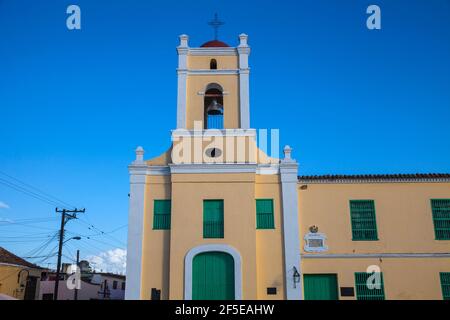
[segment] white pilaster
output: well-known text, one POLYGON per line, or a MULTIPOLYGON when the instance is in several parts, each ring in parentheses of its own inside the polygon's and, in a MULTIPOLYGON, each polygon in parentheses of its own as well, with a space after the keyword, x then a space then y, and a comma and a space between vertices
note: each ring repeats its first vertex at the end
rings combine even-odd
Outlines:
POLYGON ((142 147, 136 148, 136 160, 129 166, 130 180, 129 208, 128 227, 127 255, 126 276, 127 274, 126 284, 125 299, 130 300, 139 300, 141 296, 142 257, 143 232, 144 222, 144 199, 145 189, 146 165, 143 159, 144 151, 142 147))
POLYGON ((298 201, 297 184, 298 164, 295 160, 291 158, 291 148, 287 145, 284 149, 285 158, 280 161, 280 172, 282 188, 283 231, 284 237, 284 254, 285 260, 284 264, 285 270, 285 287, 287 300, 302 300, 302 278, 300 275, 300 282, 294 284, 294 266, 301 275, 300 260, 300 243, 299 236, 298 213, 298 201))
POLYGON ((189 49, 188 44, 188 35, 179 35, 180 44, 177 48, 178 56, 178 67, 177 72, 178 76, 177 91, 177 128, 186 128, 186 99, 187 91, 186 93, 187 73, 188 73, 187 66, 187 57, 189 49))
POLYGON ((239 35, 240 43, 237 48, 239 56, 239 75, 240 97, 240 128, 245 129, 250 128, 250 122, 249 99, 249 74, 248 57, 250 53, 250 48, 247 43, 248 35, 244 34, 239 35))

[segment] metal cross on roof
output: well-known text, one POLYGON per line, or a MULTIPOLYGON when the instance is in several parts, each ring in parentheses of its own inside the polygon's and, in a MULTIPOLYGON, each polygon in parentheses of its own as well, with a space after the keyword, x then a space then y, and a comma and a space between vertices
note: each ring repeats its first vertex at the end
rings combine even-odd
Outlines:
POLYGON ((218 31, 219 27, 226 23, 218 19, 218 14, 216 13, 215 12, 214 19, 208 22, 208 26, 209 24, 214 30, 215 40, 218 40, 218 31))

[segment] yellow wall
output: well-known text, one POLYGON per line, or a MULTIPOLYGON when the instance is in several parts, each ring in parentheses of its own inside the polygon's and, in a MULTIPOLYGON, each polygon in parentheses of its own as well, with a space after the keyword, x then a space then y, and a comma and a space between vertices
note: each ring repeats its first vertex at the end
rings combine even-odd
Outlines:
POLYGON ((238 250, 242 258, 243 299, 257 299, 256 276, 256 243, 255 204, 254 174, 172 174, 172 219, 170 249, 171 254, 170 263, 170 299, 184 299, 184 258, 189 250, 197 246, 210 243, 231 245, 238 250), (203 203, 204 199, 224 199, 224 239, 203 239, 203 203))
MULTIPOLYGON (((142 286, 141 293, 142 299, 150 299, 151 288, 161 289, 161 299, 182 299, 184 295, 184 259, 189 250, 199 245, 211 243, 232 245, 242 256, 243 299, 284 299, 283 253, 280 180, 278 175, 232 174, 227 174, 174 174, 170 176, 146 176, 145 202, 142 286), (203 239, 203 202, 207 199, 224 199, 224 239, 203 239), (255 202, 256 198, 270 198, 274 200, 274 208, 275 230, 256 230, 256 211, 255 202), (152 230, 153 222, 153 203, 155 199, 172 199, 171 230, 152 230), (267 287, 277 287, 277 295, 267 295, 267 287)), ((170 161, 166 153, 156 158, 148 161, 147 164, 163 165, 170 161)), ((247 137, 247 142, 254 141, 247 137)), ((263 153, 260 157, 267 158, 263 153)))
POLYGON ((238 56, 216 56, 218 55, 210 56, 195 56, 189 55, 187 61, 188 69, 203 70, 210 69, 210 63, 211 59, 216 59, 217 63, 217 70, 234 70, 238 69, 238 56))
POLYGON ((170 242, 170 230, 153 230, 153 212, 154 200, 171 199, 171 188, 169 176, 147 176, 145 192, 145 197, 144 232, 143 243, 142 278, 141 295, 143 299, 150 299, 151 293, 151 288, 161 289, 161 299, 168 299, 169 287, 169 274, 170 242))
POLYGON ((258 299, 285 299, 284 284, 284 267, 282 221, 281 189, 279 175, 256 175, 255 194, 255 199, 262 199, 266 198, 273 199, 274 207, 274 217, 275 229, 266 229, 256 230, 257 267, 257 284, 258 288, 257 295, 258 299), (267 295, 267 287, 277 287, 277 295, 267 295))
MULTIPOLYGON (((338 287, 355 287, 355 283, 354 272, 366 272, 367 267, 371 265, 376 265, 380 267, 383 277, 385 296, 386 300, 398 300, 419 299, 442 300, 442 293, 439 275, 440 272, 450 272, 450 258, 412 258, 352 259, 347 258, 343 259, 322 259, 304 258, 302 261, 302 272, 305 274, 313 274, 328 273, 337 274, 338 280, 338 287)), ((355 289, 355 297, 339 297, 339 299, 346 300, 352 300, 356 299, 356 287, 355 289)))
POLYGON ((238 103, 239 102, 238 79, 238 75, 231 74, 233 75, 189 75, 187 79, 187 92, 186 113, 187 129, 194 129, 194 121, 204 121, 204 95, 197 94, 200 92, 204 92, 208 84, 213 83, 218 83, 226 93, 223 97, 224 115, 224 128, 239 128, 240 119, 238 103))
MULTIPOLYGON (((10 265, 4 264, 0 264, 0 292, 9 296, 22 300, 24 297, 27 280, 28 275, 40 277, 40 270, 36 269, 30 269, 26 267, 20 266, 10 265), (20 270, 28 270, 21 272, 19 281, 18 283, 18 278, 20 270)), ((39 290, 39 280, 36 287, 37 292, 39 290)))
MULTIPOLYGON (((231 174, 174 174, 170 176, 147 176, 142 291, 142 299, 150 299, 151 288, 162 289, 162 299, 184 299, 184 259, 189 250, 202 244, 221 243, 235 247, 242 256, 243 299, 284 299, 283 248, 281 189, 279 175, 231 174), (203 199, 224 199, 225 239, 203 239, 203 199), (270 198, 274 200, 275 230, 256 230, 255 201, 259 198, 270 198), (153 199, 172 199, 172 221, 171 230, 153 230, 153 199), (277 295, 267 295, 267 287, 277 287, 277 295)), ((435 241, 430 204, 430 198, 450 198, 449 184, 439 183, 375 183, 369 184, 308 184, 307 190, 299 190, 300 251, 303 255, 300 269, 303 274, 326 273, 338 274, 338 287, 355 287, 354 272, 363 272, 371 265, 378 265, 383 273, 386 299, 442 299, 439 272, 450 272, 450 258, 389 257, 377 258, 310 258, 316 253, 305 253, 303 249, 304 242, 303 238, 311 225, 319 225, 319 232, 326 233, 329 250, 325 254, 438 253, 447 253, 450 246, 450 241, 435 241), (375 199, 377 226, 380 241, 351 241, 349 199, 375 199)), ((339 297, 343 299, 355 299, 356 297, 339 297)))
POLYGON ((231 136, 208 136, 192 137, 190 136, 176 137, 173 143, 173 153, 172 162, 177 164, 184 163, 256 163, 267 164, 279 162, 277 160, 269 157, 257 148, 256 142, 254 136, 231 136), (206 155, 206 151, 211 148, 219 148, 222 152, 220 156, 213 158, 206 155))
POLYGON ((430 199, 435 198, 450 198, 450 183, 367 183, 365 184, 308 184, 306 190, 299 190, 299 212, 300 240, 303 249, 304 242, 303 238, 310 226, 315 225, 319 226, 319 232, 326 233, 329 249, 328 253, 416 253, 449 252, 450 241, 435 240, 430 199), (376 218, 379 241, 352 241, 352 236, 349 201, 358 199, 371 199, 375 201, 376 218))

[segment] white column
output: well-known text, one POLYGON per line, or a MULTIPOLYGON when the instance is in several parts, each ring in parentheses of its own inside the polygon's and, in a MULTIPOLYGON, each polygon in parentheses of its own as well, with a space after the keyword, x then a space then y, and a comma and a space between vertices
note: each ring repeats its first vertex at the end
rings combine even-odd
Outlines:
POLYGON ((295 160, 291 158, 291 148, 287 145, 284 149, 285 158, 280 161, 280 170, 282 189, 283 230, 284 240, 284 247, 285 287, 287 300, 298 300, 302 299, 302 278, 300 275, 300 282, 294 284, 294 266, 301 275, 300 262, 300 246, 299 233, 298 210, 297 176, 298 172, 298 164, 295 160))
POLYGON ((129 210, 128 225, 127 255, 126 276, 126 284, 125 299, 130 300, 139 300, 141 296, 142 257, 144 217, 144 201, 145 189, 146 165, 143 159, 144 150, 141 146, 136 149, 136 160, 129 166, 130 180, 129 210))
POLYGON ((240 107, 240 128, 245 129, 251 128, 250 127, 249 98, 249 74, 248 57, 250 53, 250 48, 247 43, 248 35, 244 34, 239 35, 240 43, 237 48, 239 56, 239 73, 240 107))
POLYGON ((187 65, 188 43, 188 35, 179 35, 180 44, 177 48, 178 56, 178 66, 177 70, 178 80, 177 88, 178 86, 177 97, 177 129, 186 128, 186 99, 187 91, 186 93, 187 73, 187 65))

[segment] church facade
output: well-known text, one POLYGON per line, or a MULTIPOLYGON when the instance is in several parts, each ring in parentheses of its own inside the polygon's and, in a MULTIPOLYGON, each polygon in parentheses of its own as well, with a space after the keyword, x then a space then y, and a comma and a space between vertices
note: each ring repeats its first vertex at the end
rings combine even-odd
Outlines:
POLYGON ((130 179, 126 299, 286 299, 290 300, 313 299, 450 299, 450 174, 323 176, 299 176, 298 164, 289 146, 283 147, 283 157, 269 157, 258 145, 257 131, 250 126, 249 81, 249 48, 246 34, 240 34, 238 46, 232 47, 218 40, 209 41, 200 47, 190 47, 187 35, 181 35, 178 53, 177 127, 171 133, 172 146, 162 155, 145 160, 143 147, 136 148, 136 158, 129 167, 130 179))

